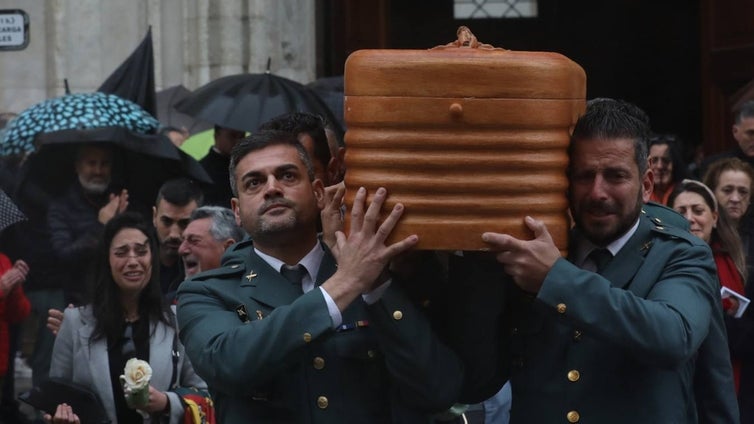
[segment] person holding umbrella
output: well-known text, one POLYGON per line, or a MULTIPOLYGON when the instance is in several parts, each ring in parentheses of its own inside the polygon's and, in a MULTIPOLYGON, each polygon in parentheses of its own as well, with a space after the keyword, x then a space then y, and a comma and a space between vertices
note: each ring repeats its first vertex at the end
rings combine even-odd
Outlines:
POLYGON ((68 303, 80 304, 84 284, 91 261, 95 254, 98 240, 104 225, 117 214, 125 211, 128 206, 128 193, 125 189, 117 193, 108 193, 111 177, 112 151, 104 147, 95 145, 84 145, 78 149, 74 165, 77 180, 72 183, 61 197, 51 202, 47 217, 52 246, 62 265, 67 268, 62 271, 65 281, 63 285, 64 294, 68 303))

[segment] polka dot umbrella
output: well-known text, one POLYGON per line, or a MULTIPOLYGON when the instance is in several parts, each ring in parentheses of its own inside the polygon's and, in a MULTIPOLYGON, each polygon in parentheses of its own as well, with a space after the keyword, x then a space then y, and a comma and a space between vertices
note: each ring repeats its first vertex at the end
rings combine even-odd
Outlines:
POLYGON ((159 126, 159 122, 137 104, 114 95, 96 92, 71 94, 43 101, 26 109, 11 121, 4 134, 0 146, 0 156, 18 155, 32 152, 36 149, 35 140, 38 135, 65 130, 82 130, 109 127, 120 127, 138 134, 153 133, 159 126))

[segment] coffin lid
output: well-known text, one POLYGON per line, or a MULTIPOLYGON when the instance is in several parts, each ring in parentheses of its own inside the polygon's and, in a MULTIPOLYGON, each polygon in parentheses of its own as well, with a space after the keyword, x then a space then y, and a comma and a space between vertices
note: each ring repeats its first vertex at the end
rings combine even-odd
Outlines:
POLYGON ((550 52, 532 52, 507 50, 480 43, 466 27, 459 27, 457 41, 427 50, 407 50, 391 49, 359 50, 349 55, 345 67, 345 96, 439 97, 444 98, 510 98, 533 99, 584 99, 586 95, 586 78, 584 70, 576 63, 561 54, 550 52))

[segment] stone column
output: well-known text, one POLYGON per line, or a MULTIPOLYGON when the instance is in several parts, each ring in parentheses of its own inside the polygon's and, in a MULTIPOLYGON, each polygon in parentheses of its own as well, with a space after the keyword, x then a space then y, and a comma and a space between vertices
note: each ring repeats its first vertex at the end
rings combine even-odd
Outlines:
POLYGON ((314 2, 310 0, 283 0, 274 2, 263 0, 231 0, 220 2, 208 0, 190 0, 185 2, 187 39, 185 55, 186 61, 184 81, 189 88, 195 88, 219 77, 246 72, 254 73, 265 72, 269 57, 271 72, 304 83, 311 81, 315 78, 316 62, 315 17, 314 2))

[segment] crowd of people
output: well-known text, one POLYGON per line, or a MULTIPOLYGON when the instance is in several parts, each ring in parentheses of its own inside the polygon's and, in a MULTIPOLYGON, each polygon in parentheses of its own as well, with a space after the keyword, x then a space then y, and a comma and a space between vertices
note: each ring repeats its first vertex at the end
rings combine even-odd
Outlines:
MULTIPOLYGON (((754 100, 740 107, 733 130, 738 148, 706 160, 694 173, 682 161, 683 142, 673 135, 652 135, 648 115, 631 103, 603 98, 592 100, 574 127, 568 149, 569 211, 573 221, 567 258, 556 248, 545 224, 534 215, 520 218, 534 236, 529 241, 490 231, 481 236, 489 252, 416 252, 417 235, 385 243, 406 208, 400 203, 384 208, 390 187, 355 187, 349 211, 344 206, 344 144, 321 117, 300 111, 275 118, 250 134, 216 125, 214 146, 200 163, 214 182, 210 187, 183 177, 164 181, 151 208, 135 204, 127 189, 112 190, 114 149, 100 143, 77 145, 72 166, 77 176, 66 190, 49 199, 30 189, 14 192, 12 172, 0 173, 0 181, 30 218, 3 231, 0 258, 0 375, 13 379, 6 369, 16 355, 19 324, 32 313, 37 317, 31 362, 34 386, 52 377, 79 384, 96 393, 109 420, 115 423, 182 422, 195 405, 186 393, 208 400, 198 410, 221 423, 269 422, 450 423, 609 422, 754 423, 753 310, 746 309, 754 276, 754 210, 749 209, 754 169, 754 100), (144 402, 135 402, 121 375, 132 357, 149 362, 152 372, 144 402), (350 215, 349 229, 344 229, 343 214, 350 215)), ((64 402, 38 416, 48 423, 78 423, 83 411, 64 402)), ((0 420, 22 423, 11 395, 0 420)), ((3 403, 14 387, 3 384, 3 403)))

